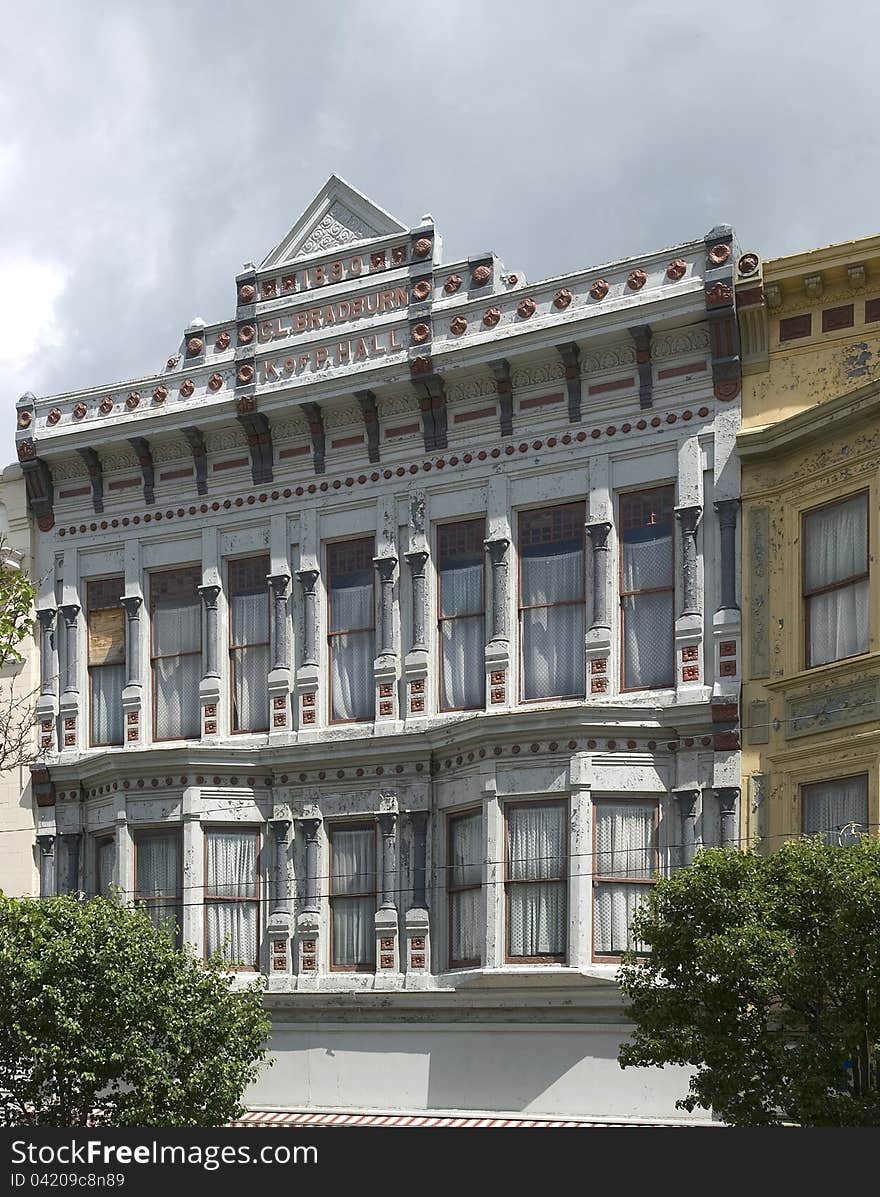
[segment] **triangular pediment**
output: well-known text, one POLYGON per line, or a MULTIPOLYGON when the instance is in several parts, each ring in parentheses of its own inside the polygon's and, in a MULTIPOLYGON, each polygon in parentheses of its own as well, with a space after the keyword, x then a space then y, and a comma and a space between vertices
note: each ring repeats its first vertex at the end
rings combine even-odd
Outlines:
POLYGON ((407 227, 356 189, 336 175, 331 175, 327 182, 283 239, 264 259, 259 268, 279 266, 283 264, 407 231, 407 227))

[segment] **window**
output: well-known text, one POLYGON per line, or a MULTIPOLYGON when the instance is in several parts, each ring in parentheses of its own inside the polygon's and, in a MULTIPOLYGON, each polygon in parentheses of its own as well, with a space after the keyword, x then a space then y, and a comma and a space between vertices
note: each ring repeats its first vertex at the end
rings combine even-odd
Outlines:
POLYGON ((157 926, 172 918, 176 925, 175 941, 178 947, 181 943, 181 891, 182 881, 181 858, 181 838, 179 831, 147 831, 135 833, 135 893, 136 901, 145 903, 152 922, 157 926))
POLYGON ((566 898, 566 806, 562 803, 541 802, 532 804, 518 804, 507 807, 506 897, 507 911, 507 959, 512 962, 548 962, 565 960, 567 907, 566 898))
POLYGON ((258 968, 259 936, 258 912, 259 908, 258 873, 259 837, 255 830, 210 829, 205 831, 205 950, 208 957, 220 952, 232 965, 250 968, 258 968))
POLYGON ((863 493, 806 514, 803 518, 803 590, 805 605, 806 665, 810 667, 845 658, 867 651, 869 646, 868 514, 868 494, 863 493))
POLYGON ((95 841, 95 894, 102 897, 111 897, 114 881, 116 849, 115 837, 99 837, 95 841))
POLYGON ((194 567, 152 574, 150 587, 151 607, 154 738, 160 740, 198 737, 200 732, 199 686, 201 678, 201 604, 198 589, 200 582, 200 570, 194 567))
POLYGON ((330 835, 331 879, 331 968, 341 970, 371 970, 374 966, 375 952, 376 868, 376 829, 374 824, 333 828, 330 835))
POLYGON ((446 879, 448 899, 449 966, 453 968, 479 964, 481 960, 480 932, 481 926, 482 862, 482 814, 479 810, 449 817, 446 879))
POLYGON ((116 577, 87 583, 87 604, 88 668, 90 691, 90 741, 93 746, 122 744, 124 739, 122 693, 125 682, 125 613, 120 601, 124 588, 124 577, 116 577))
POLYGON ((230 561, 228 567, 229 620, 229 650, 231 666, 232 701, 232 732, 266 731, 269 726, 268 674, 269 670, 269 598, 267 578, 269 571, 269 558, 264 556, 245 560, 230 561))
POLYGON ((673 531, 674 487, 668 486, 619 496, 620 544, 620 592, 623 652, 623 688, 628 690, 667 687, 674 685, 674 564, 673 531))
POLYGON ((482 519, 439 526, 437 531, 439 590, 439 627, 441 650, 440 675, 440 704, 442 711, 481 708, 485 705, 485 665, 484 654, 485 632, 484 565, 485 523, 482 519))
POLYGON ((630 925, 635 912, 656 879, 657 865, 657 830, 658 808, 655 801, 621 800, 597 800, 594 804, 594 953, 595 957, 618 956, 630 947, 640 951, 642 946, 631 939, 630 925))
POLYGON ((826 841, 833 844, 851 842, 851 835, 839 833, 850 824, 856 824, 860 830, 867 830, 868 821, 867 800, 868 780, 867 774, 801 786, 802 814, 804 835, 822 835, 826 841))
POLYGON ((329 544, 327 551, 329 585, 329 631, 328 635, 331 675, 331 719, 335 721, 368 720, 374 718, 375 702, 374 667, 375 647, 375 603, 374 592, 373 541, 371 537, 358 540, 329 544))
POLYGON ((574 504, 521 513, 518 522, 520 569, 520 626, 522 653, 522 696, 524 700, 583 696, 585 683, 584 570, 585 503, 574 504))

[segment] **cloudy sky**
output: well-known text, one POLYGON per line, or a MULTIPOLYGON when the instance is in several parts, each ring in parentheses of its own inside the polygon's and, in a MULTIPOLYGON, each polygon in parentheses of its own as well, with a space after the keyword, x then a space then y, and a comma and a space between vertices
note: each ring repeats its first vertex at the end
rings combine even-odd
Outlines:
POLYGON ((735 224, 740 245, 770 256, 875 233, 880 225, 874 5, 851 0, 821 6, 816 0, 665 0, 431 0, 327 0, 309 5, 293 0, 52 0, 2 6, 0 101, 0 429, 3 461, 13 459, 13 403, 25 389, 42 396, 160 370, 193 315, 217 320, 234 308, 234 277, 246 260, 260 261, 334 171, 410 225, 431 211, 450 259, 492 249, 532 280, 688 240, 721 221, 735 224))

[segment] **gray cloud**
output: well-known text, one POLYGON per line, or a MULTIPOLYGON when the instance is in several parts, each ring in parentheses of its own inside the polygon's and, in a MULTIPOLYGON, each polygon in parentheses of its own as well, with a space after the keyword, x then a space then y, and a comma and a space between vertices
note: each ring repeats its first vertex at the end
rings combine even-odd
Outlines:
POLYGON ((0 143, 0 407, 4 459, 12 459, 13 402, 25 388, 44 395, 158 371, 193 315, 217 319, 234 309, 234 276, 246 260, 260 261, 334 170, 410 225, 430 210, 444 238, 446 259, 490 249, 534 279, 695 238, 721 220, 735 224, 741 244, 772 256, 874 232, 878 166, 872 39, 880 22, 872 5, 854 0, 832 8, 802 2, 742 0, 734 6, 681 0, 670 6, 632 2, 450 0, 420 5, 393 0, 269 3, 44 1, 4 13, 0 143))

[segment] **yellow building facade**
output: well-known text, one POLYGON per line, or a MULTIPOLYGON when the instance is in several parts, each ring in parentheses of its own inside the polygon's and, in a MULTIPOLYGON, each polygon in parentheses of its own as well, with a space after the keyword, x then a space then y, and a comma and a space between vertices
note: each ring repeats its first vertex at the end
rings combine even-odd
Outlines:
POLYGON ((736 284, 743 367, 742 427, 737 439, 742 472, 743 636, 742 749, 743 791, 741 831, 745 841, 767 852, 800 833, 823 833, 836 842, 846 842, 855 828, 880 826, 880 410, 880 236, 769 261, 749 252, 738 258, 736 284))

